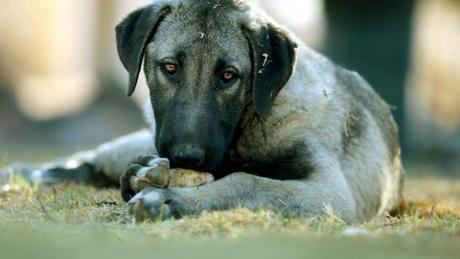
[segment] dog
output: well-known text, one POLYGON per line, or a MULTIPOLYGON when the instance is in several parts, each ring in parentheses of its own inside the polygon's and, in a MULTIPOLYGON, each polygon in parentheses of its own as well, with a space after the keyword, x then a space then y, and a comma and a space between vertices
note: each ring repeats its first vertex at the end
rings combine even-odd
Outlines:
POLYGON ((19 166, 13 167, 31 180, 52 183, 70 179, 86 182, 120 182, 123 197, 131 214, 142 214, 154 219, 160 216, 166 218, 196 215, 203 211, 225 210, 243 207, 251 210, 266 209, 285 215, 300 217, 316 217, 332 212, 348 223, 365 222, 390 210, 400 202, 404 171, 401 160, 398 130, 389 107, 359 74, 340 67, 311 49, 248 0, 160 0, 132 13, 116 27, 117 43, 120 58, 129 75, 129 96, 134 92, 143 65, 150 92, 145 107, 145 117, 151 129, 140 131, 88 151, 42 166, 19 166), (172 168, 186 168, 213 174, 217 181, 199 187, 181 188, 164 188, 136 185, 137 178, 164 161, 172 168))

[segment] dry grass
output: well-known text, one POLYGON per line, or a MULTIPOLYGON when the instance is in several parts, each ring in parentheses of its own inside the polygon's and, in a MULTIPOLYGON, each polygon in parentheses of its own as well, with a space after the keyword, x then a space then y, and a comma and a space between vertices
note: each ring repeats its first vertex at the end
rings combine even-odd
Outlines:
MULTIPOLYGON (((403 216, 397 217, 383 217, 361 226, 349 226, 332 215, 316 219, 302 219, 288 218, 266 211, 252 212, 242 209, 227 212, 205 213, 199 217, 136 225, 124 216, 122 203, 117 190, 99 190, 89 187, 70 185, 62 185, 50 188, 31 187, 20 181, 11 182, 9 187, 0 192, 0 251, 8 251, 8 258, 29 257, 13 247, 19 243, 46 258, 52 258, 61 252, 74 249, 75 238, 82 248, 103 253, 109 248, 115 258, 123 258, 122 253, 136 253, 141 257, 154 252, 161 257, 156 251, 161 250, 164 256, 173 254, 177 256, 202 257, 202 255, 188 254, 186 249, 175 249, 190 246, 196 250, 210 256, 225 250, 242 249, 256 255, 271 251, 272 257, 284 249, 291 255, 314 252, 317 256, 332 252, 331 256, 354 257, 360 249, 368 250, 372 258, 379 258, 384 255, 395 257, 402 255, 407 258, 424 258, 435 254, 437 258, 454 258, 458 253, 458 244, 460 240, 460 180, 425 178, 409 179, 406 184, 406 196, 409 201, 403 216), (397 253, 391 249, 404 249, 404 253, 397 253), (261 249, 252 251, 257 244, 261 249), (204 244, 214 244, 211 248, 204 244), (342 254, 340 248, 347 252, 342 254)), ((80 258, 79 253, 84 251, 76 249, 74 254, 65 256, 72 258, 80 258)))

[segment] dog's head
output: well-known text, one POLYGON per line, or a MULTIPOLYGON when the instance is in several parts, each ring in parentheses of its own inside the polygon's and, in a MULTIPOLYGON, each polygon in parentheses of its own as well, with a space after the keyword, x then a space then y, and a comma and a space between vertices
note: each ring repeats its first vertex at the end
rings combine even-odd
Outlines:
POLYGON ((233 138, 234 132, 248 105, 252 105, 256 114, 263 118, 268 116, 274 100, 291 76, 294 68, 296 45, 287 34, 264 15, 259 13, 243 0, 212 1, 198 0, 158 1, 131 14, 116 27, 118 49, 121 60, 129 74, 129 96, 134 92, 143 60, 156 122, 156 145, 160 156, 169 158, 174 167, 184 167, 206 171, 211 170, 218 165, 233 138))

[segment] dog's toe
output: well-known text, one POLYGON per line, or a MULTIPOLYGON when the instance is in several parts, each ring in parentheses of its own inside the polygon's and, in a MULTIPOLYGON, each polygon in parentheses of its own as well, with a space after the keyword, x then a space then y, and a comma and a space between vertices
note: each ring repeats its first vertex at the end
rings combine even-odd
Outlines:
POLYGON ((166 188, 169 184, 169 162, 167 159, 163 159, 150 156, 140 158, 135 161, 130 165, 125 173, 121 176, 120 181, 121 191, 122 197, 125 201, 129 201, 134 195, 144 189, 149 187, 166 188))
POLYGON ((133 217, 136 223, 140 223, 149 220, 156 221, 160 221, 171 217, 171 209, 161 190, 152 188, 143 191, 134 196, 127 204, 126 210, 129 215, 133 217))

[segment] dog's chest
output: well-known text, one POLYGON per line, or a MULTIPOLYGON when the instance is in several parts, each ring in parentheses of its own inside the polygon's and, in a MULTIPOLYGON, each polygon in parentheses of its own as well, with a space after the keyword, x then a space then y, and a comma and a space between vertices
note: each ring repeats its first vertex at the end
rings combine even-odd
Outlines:
MULTIPOLYGON (((280 147, 269 152, 258 152, 256 147, 253 148, 251 153, 246 151, 241 152, 234 148, 231 149, 227 152, 220 165, 213 173, 217 178, 221 178, 229 174, 236 172, 243 172, 273 179, 284 180, 293 180, 306 178, 310 173, 314 171, 311 160, 313 158, 309 155, 308 148, 302 143, 298 142, 284 147, 280 147)), ((263 146, 259 146, 260 150, 264 148, 263 146)))

